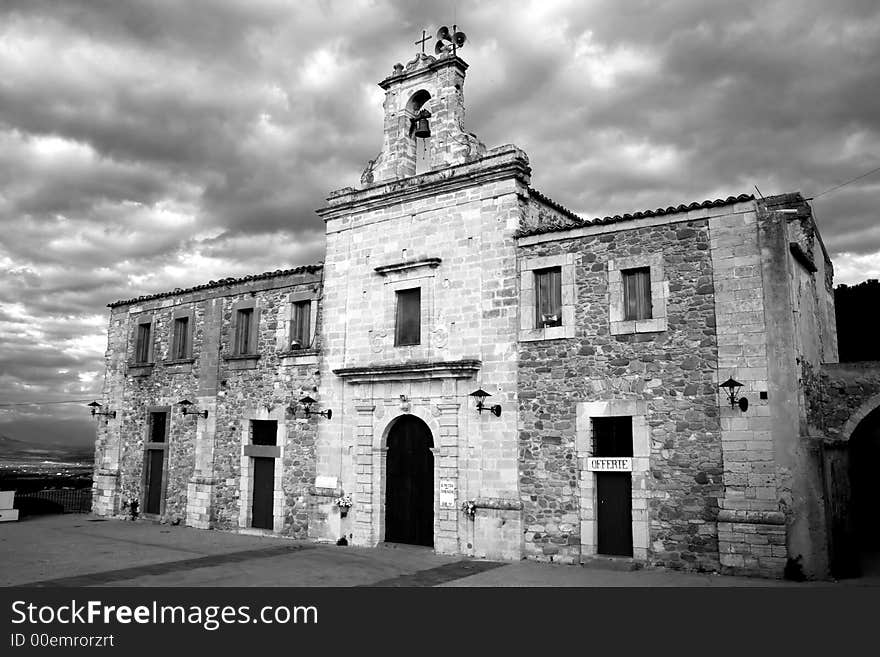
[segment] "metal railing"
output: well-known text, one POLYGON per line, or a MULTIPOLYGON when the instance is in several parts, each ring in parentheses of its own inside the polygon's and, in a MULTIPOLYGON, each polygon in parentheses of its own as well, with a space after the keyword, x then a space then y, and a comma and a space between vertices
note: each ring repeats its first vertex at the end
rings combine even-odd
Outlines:
POLYGON ((15 508, 21 509, 22 514, 31 513, 91 513, 92 499, 92 488, 71 489, 49 489, 37 491, 17 491, 15 497, 15 508))

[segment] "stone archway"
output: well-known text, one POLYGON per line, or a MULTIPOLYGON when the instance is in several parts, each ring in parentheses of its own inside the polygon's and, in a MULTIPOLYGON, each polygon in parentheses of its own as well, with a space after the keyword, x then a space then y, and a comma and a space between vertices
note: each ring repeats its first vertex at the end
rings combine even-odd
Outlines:
POLYGON ((880 406, 863 417, 850 435, 849 444, 849 471, 851 494, 851 511, 855 545, 858 551, 859 565, 861 574, 880 575, 880 490, 876 485, 876 469, 880 459, 880 406))
POLYGON ((830 569, 833 576, 841 579, 865 575, 880 576, 880 495, 874 482, 876 465, 880 460, 880 399, 872 398, 858 409, 845 424, 839 440, 826 444, 824 449, 826 508, 828 522, 830 569))
POLYGON ((429 546, 434 546, 434 459, 433 450, 434 444, 430 429, 422 420, 412 415, 402 415, 390 427, 387 439, 385 500, 385 541, 390 542, 429 546))

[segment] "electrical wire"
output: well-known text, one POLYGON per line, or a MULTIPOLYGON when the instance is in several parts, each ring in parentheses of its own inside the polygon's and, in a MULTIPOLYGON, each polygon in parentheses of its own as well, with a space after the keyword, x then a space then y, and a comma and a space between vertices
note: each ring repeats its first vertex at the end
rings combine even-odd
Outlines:
POLYGON ((838 189, 869 176, 874 173, 880 172, 880 166, 854 178, 832 187, 822 192, 811 197, 806 200, 813 200, 838 189))
POLYGON ((26 406, 39 405, 61 404, 76 403, 84 403, 92 401, 92 397, 87 399, 53 401, 22 402, 10 403, 4 403, 0 402, 0 407, 26 406))

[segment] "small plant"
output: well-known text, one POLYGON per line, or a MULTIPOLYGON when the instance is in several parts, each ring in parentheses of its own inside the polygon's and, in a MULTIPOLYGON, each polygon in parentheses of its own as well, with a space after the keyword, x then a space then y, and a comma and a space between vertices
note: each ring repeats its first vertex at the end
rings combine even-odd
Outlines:
POLYGON ((139 515, 139 501, 134 498, 130 498, 125 500, 122 505, 123 511, 128 510, 129 516, 131 520, 137 520, 139 515))
POLYGON ((467 516, 470 520, 474 520, 476 512, 476 503, 472 500, 467 500, 462 505, 462 510, 467 516))
POLYGON ((334 500, 334 504, 339 508, 341 517, 346 517, 350 508, 354 505, 350 496, 351 495, 344 495, 339 497, 334 500))

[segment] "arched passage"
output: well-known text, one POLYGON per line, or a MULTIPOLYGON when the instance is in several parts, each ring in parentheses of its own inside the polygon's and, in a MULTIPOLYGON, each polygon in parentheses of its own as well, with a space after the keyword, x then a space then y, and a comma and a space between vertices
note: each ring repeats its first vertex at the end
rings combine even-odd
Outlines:
POLYGON ((860 569, 864 574, 880 575, 880 490, 876 483, 876 472, 880 459, 880 408, 876 408, 858 424, 849 441, 849 461, 851 492, 852 525, 856 547, 859 553, 860 569))
POLYGON ((875 406, 872 410, 860 409, 847 424, 843 437, 847 439, 825 446, 826 505, 830 545, 830 569, 833 576, 839 578, 865 576, 880 576, 880 492, 875 483, 875 471, 880 459, 880 406, 875 406))
POLYGON ((387 440, 385 507, 385 541, 390 542, 433 546, 434 472, 433 439, 430 429, 424 421, 412 415, 402 415, 390 428, 387 440))

